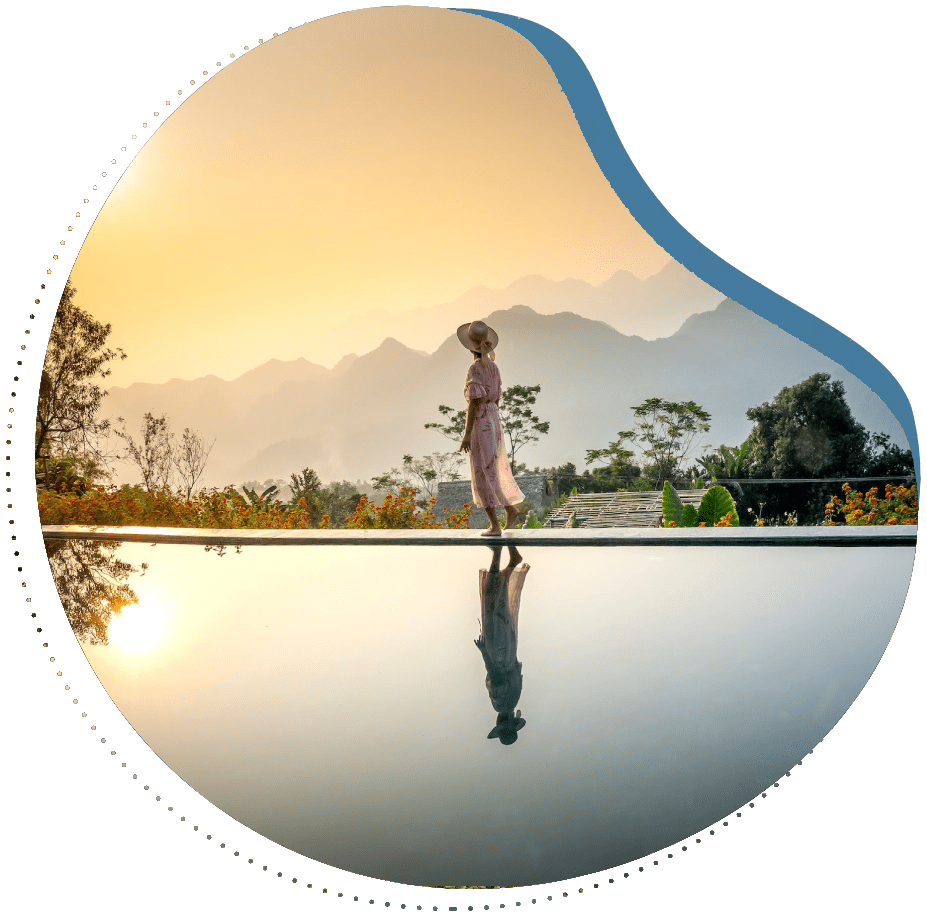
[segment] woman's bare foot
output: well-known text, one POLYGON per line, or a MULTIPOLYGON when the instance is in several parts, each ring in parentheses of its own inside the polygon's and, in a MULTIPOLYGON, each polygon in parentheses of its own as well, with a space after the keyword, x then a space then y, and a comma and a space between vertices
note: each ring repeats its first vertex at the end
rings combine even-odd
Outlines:
POLYGON ((505 506, 506 518, 505 528, 509 529, 513 527, 519 515, 518 510, 515 506, 505 506))
POLYGON ((482 537, 494 537, 501 536, 502 532, 498 525, 485 530, 481 534, 482 537))
POLYGON ((508 546, 509 558, 509 562, 508 566, 512 568, 516 566, 522 561, 522 557, 515 546, 508 546))

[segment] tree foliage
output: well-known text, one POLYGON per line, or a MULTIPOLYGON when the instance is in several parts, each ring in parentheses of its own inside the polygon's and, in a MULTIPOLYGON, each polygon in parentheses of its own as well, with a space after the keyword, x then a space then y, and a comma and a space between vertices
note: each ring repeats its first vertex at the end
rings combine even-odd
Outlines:
POLYGON ((610 443, 604 448, 586 450, 586 465, 605 460, 605 466, 592 469, 589 482, 583 481, 578 483, 593 485, 582 488, 579 492, 607 492, 611 490, 626 490, 641 473, 640 467, 632 461, 635 452, 625 447, 624 434, 621 434, 618 440, 610 443))
POLYGON ((447 438, 458 443, 464 435, 466 423, 466 411, 462 410, 455 411, 450 406, 440 405, 438 409, 445 419, 445 423, 437 422, 431 422, 424 425, 425 429, 435 429, 447 438))
MULTIPOLYGON (((508 441, 507 452, 513 473, 517 471, 516 455, 521 448, 530 443, 538 441, 540 436, 548 433, 550 424, 546 421, 542 422, 532 409, 541 390, 541 385, 530 386, 514 385, 502 392, 499 404, 499 412, 503 435, 508 441)), ((438 409, 444 418, 444 422, 431 422, 424 425, 426 429, 435 429, 448 439, 459 443, 465 432, 467 412, 463 410, 456 410, 446 405, 440 405, 438 409)))
MULTIPOLYGON (((637 421, 633 429, 619 432, 619 446, 625 439, 638 444, 644 457, 647 461, 643 470, 650 489, 661 489, 664 482, 676 480, 682 474, 682 464, 687 460, 699 434, 709 431, 711 415, 693 401, 673 402, 654 397, 632 408, 637 421)), ((594 453, 602 450, 590 450, 594 453)))
POLYGON ((404 455, 402 469, 393 468, 389 471, 372 479, 372 483, 376 489, 397 497, 403 489, 413 489, 419 493, 419 505, 423 506, 430 498, 436 495, 437 484, 443 481, 451 481, 460 479, 459 467, 464 458, 457 452, 444 453, 436 452, 416 460, 410 455, 404 455))
POLYGON ((869 464, 868 446, 869 436, 865 428, 854 419, 846 401, 843 383, 838 380, 831 382, 829 373, 816 373, 799 384, 782 389, 773 400, 747 410, 746 415, 754 424, 747 441, 751 477, 785 478, 827 476, 852 476, 865 474, 869 464))
POLYGON ((541 385, 530 386, 514 385, 502 392, 499 405, 499 412, 504 434, 508 441, 508 454, 513 475, 518 470, 516 455, 524 446, 539 440, 540 436, 549 433, 550 422, 546 421, 542 422, 532 409, 541 390, 541 385))
POLYGON ((52 575, 68 621, 78 639, 89 644, 108 644, 107 629, 112 617, 121 613, 125 607, 137 603, 138 596, 125 581, 140 569, 143 576, 148 564, 142 564, 137 568, 118 558, 117 551, 121 546, 121 542, 98 542, 75 540, 46 540, 45 546, 52 575))
POLYGON ((123 459, 132 463, 137 467, 141 475, 143 485, 149 493, 170 488, 172 473, 172 441, 173 437, 166 414, 156 418, 151 412, 146 412, 143 419, 140 441, 136 441, 124 425, 115 432, 125 443, 126 451, 123 459))
POLYGON ((187 427, 181 436, 180 441, 171 451, 171 464, 178 477, 181 491, 185 493, 188 500, 205 471, 210 453, 215 443, 215 437, 209 444, 198 432, 187 427))
POLYGON ((53 324, 43 366, 37 406, 35 436, 35 459, 73 455, 79 462, 85 460, 104 461, 102 440, 109 428, 109 421, 98 418, 99 408, 106 393, 99 383, 111 373, 109 363, 116 358, 125 359, 126 355, 121 348, 110 348, 105 345, 111 331, 111 325, 99 322, 73 302, 77 292, 69 279, 65 284, 53 324))
POLYGON ((833 486, 823 484, 751 485, 748 478, 827 478, 914 473, 913 457, 910 450, 902 450, 883 433, 871 434, 854 418, 847 402, 843 383, 822 372, 814 374, 802 382, 783 389, 771 400, 745 412, 754 425, 745 443, 747 480, 742 483, 743 500, 751 506, 764 505, 764 516, 772 518, 794 513, 801 524, 816 524, 822 521, 824 508, 833 486))

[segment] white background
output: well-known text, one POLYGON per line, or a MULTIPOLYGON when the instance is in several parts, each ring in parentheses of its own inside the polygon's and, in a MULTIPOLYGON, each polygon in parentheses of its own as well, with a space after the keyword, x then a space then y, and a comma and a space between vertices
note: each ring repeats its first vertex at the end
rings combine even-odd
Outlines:
MULTIPOLYGON (((69 633, 49 611, 50 580, 40 551, 29 457, 38 368, 54 303, 90 219, 134 148, 148 136, 178 89, 276 32, 349 7, 335 3, 183 3, 165 0, 157 4, 46 3, 8 13, 4 54, 3 366, 16 421, 5 467, 14 488, 2 564, 7 625, 4 673, 4 899, 15 913, 243 913, 379 910, 384 902, 435 905, 509 902, 546 911, 743 914, 901 912, 914 903, 924 805, 920 793, 925 573, 917 568, 904 613, 885 657, 861 697, 803 766, 723 833, 609 888, 592 889, 589 879, 511 895, 427 893, 336 875, 250 835, 178 783, 111 710, 69 633), (318 891, 323 883, 346 894, 341 900, 318 891), (46 279, 48 299, 34 306, 46 279), (106 733, 114 758, 98 740, 106 733)), ((921 47, 925 16, 911 4, 818 4, 617 4, 606 14, 593 3, 499 2, 490 9, 524 15, 558 32, 585 60, 634 163, 662 203, 694 236, 731 264, 859 341, 891 370, 923 419, 922 277, 925 209, 921 47)))

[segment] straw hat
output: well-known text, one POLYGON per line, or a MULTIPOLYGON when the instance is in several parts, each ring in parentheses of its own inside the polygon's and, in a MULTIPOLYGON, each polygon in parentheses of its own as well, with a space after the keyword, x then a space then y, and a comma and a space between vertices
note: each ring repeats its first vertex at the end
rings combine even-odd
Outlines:
POLYGON ((464 347, 473 352, 488 354, 495 350, 498 343, 498 334, 482 321, 474 321, 460 326, 457 331, 457 336, 464 347))

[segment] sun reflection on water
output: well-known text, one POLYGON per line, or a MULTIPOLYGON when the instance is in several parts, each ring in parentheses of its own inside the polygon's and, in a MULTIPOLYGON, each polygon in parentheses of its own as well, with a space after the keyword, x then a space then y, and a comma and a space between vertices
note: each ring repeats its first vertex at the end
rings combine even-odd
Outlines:
POLYGON ((145 651, 154 647, 159 641, 165 626, 166 616, 164 609, 161 605, 149 599, 145 599, 126 608, 111 620, 108 629, 109 639, 122 648, 131 651, 145 651))

